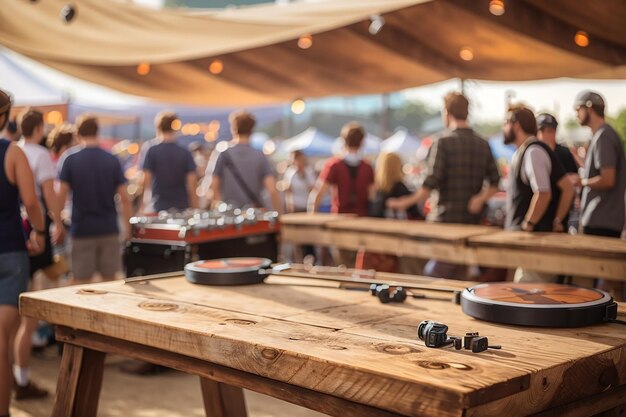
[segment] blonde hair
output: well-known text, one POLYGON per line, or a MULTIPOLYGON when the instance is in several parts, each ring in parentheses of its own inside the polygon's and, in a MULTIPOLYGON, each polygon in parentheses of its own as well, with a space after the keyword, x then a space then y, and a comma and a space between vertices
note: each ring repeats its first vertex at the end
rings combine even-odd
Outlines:
POLYGON ((399 156, 395 153, 381 153, 377 159, 375 174, 375 184, 377 188, 385 193, 390 192, 395 184, 402 181, 404 177, 402 166, 402 162, 399 156))

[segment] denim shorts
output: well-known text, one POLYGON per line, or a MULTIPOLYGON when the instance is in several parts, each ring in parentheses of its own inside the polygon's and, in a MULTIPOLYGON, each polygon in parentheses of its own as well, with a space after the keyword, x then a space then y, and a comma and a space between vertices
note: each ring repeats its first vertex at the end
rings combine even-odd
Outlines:
POLYGON ((19 295, 27 290, 29 282, 29 260, 27 252, 21 251, 19 252, 14 252, 0 253, 0 305, 9 305, 18 306, 19 295))

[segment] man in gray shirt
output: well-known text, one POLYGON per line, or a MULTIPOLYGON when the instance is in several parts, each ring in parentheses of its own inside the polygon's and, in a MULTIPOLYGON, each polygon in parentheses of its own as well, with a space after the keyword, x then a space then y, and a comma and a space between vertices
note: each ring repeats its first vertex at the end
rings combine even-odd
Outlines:
POLYGON ((222 202, 241 208, 249 206, 262 208, 266 206, 261 195, 263 188, 267 191, 271 200, 272 208, 277 211, 282 211, 282 207, 276 187, 276 180, 268 160, 263 153, 252 148, 249 144, 250 137, 256 122, 254 118, 249 112, 239 111, 231 114, 229 118, 233 138, 227 148, 221 150, 218 146, 207 168, 205 178, 211 178, 212 199, 214 204, 222 202))
POLYGON ((574 105, 580 125, 591 127, 593 136, 588 149, 584 169, 580 184, 583 188, 581 203, 581 222, 583 233, 593 235, 613 237, 619 238, 624 228, 625 221, 626 163, 623 146, 616 131, 604 121, 605 101, 599 94, 591 91, 583 91, 577 97, 574 105))

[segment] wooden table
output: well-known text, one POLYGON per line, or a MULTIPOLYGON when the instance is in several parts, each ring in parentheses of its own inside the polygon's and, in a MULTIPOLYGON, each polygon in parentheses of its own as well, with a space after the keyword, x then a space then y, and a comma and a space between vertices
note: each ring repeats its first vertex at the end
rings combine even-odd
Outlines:
POLYGON ((436 259, 461 264, 510 268, 523 267, 541 272, 626 281, 626 240, 585 235, 572 235, 557 233, 535 233, 503 231, 497 228, 472 225, 446 224, 361 217, 361 218, 319 214, 312 215, 302 214, 281 216, 283 224, 281 235, 284 241, 302 244, 332 245, 339 248, 357 250, 361 248, 375 252, 392 254, 402 257, 412 257, 426 259, 436 259))
MULTIPOLYGON (((59 325, 56 336, 65 343, 53 416, 96 416, 105 351, 141 359, 200 375, 207 416, 246 416, 241 388, 249 389, 335 416, 348 417, 431 416, 587 416, 607 410, 626 411, 626 333, 623 325, 605 324, 575 329, 536 329, 492 324, 471 319, 439 292, 436 299, 410 299, 404 304, 382 304, 368 293, 335 288, 264 284, 234 287, 210 287, 193 285, 181 277, 128 284, 114 282, 62 288, 24 294, 21 299, 21 313, 59 325), (475 330, 503 348, 475 354, 464 350, 426 348, 416 337, 417 325, 428 318, 449 324, 451 336, 475 330)), ((459 289, 468 283, 432 281, 437 284, 459 289)), ((622 304, 619 318, 626 319, 626 310, 622 304)))

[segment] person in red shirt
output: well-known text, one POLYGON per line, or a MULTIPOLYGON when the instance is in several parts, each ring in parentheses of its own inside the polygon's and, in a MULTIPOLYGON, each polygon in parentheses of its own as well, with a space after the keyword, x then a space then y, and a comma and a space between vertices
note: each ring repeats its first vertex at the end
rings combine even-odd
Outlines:
POLYGON ((309 196, 308 211, 312 213, 317 212, 321 199, 329 189, 332 195, 331 208, 331 213, 349 213, 361 216, 366 216, 368 212, 368 205, 369 197, 373 193, 374 179, 374 173, 371 165, 367 162, 362 160, 359 153, 365 134, 363 127, 355 122, 347 123, 342 129, 341 136, 344 141, 344 156, 330 158, 325 164, 314 187, 309 196))

